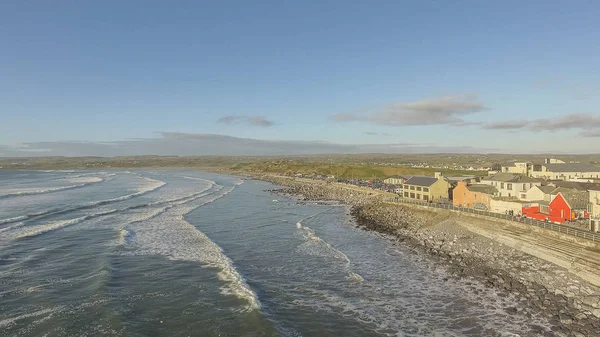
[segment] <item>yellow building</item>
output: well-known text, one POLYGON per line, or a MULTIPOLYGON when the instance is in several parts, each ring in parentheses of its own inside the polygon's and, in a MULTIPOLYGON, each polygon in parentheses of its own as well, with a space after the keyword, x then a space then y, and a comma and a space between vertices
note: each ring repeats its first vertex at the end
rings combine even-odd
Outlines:
POLYGON ((405 199, 428 202, 440 202, 449 200, 449 193, 450 185, 439 172, 435 177, 427 176, 413 176, 406 180, 403 185, 403 196, 405 199))

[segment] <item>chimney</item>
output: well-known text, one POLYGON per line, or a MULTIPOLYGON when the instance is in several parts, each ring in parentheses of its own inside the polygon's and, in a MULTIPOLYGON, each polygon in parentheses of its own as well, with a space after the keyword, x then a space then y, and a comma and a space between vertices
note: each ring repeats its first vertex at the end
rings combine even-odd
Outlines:
POLYGON ((434 176, 436 179, 441 179, 442 177, 442 173, 440 172, 436 172, 435 171, 434 176))

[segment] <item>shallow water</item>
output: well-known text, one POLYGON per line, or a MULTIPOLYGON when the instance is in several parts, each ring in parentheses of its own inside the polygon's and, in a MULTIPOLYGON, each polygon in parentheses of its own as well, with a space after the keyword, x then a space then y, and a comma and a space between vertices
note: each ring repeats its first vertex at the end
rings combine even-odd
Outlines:
POLYGON ((462 336, 533 336, 548 323, 542 318, 507 313, 507 308, 520 306, 517 299, 487 288, 473 280, 455 280, 438 265, 381 235, 356 229, 343 206, 319 205, 298 205, 291 199, 263 192, 275 186, 266 183, 192 171, 17 171, 0 171, 0 336, 462 336))

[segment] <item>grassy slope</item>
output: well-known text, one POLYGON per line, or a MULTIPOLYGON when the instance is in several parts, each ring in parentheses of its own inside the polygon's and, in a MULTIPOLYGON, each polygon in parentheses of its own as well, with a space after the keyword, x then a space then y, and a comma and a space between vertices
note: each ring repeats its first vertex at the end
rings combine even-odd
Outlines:
POLYGON ((469 174, 472 175, 487 175, 487 172, 475 171, 442 170, 430 168, 414 168, 403 166, 381 166, 349 164, 329 164, 313 162, 312 163, 291 161, 267 161, 256 163, 245 163, 237 164, 231 168, 235 171, 246 171, 284 174, 290 172, 294 174, 298 173, 307 174, 333 175, 340 178, 363 178, 367 179, 376 178, 385 178, 394 175, 433 175, 434 172, 440 171, 447 175, 469 174))

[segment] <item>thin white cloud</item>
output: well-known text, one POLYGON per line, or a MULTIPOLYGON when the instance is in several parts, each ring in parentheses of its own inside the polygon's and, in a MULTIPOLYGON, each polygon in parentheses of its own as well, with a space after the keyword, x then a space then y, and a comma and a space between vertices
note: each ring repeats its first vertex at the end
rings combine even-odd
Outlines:
POLYGON ((364 135, 373 136, 387 136, 385 137, 392 135, 388 133, 369 132, 364 132, 364 135))
POLYGON ((520 129, 524 128, 528 126, 530 122, 526 121, 501 121, 499 122, 494 122, 488 123, 483 125, 482 128, 486 129, 507 130, 516 129, 520 129))
POLYGON ((250 125, 264 127, 269 127, 274 125, 274 122, 266 119, 264 116, 235 116, 231 115, 229 116, 225 116, 218 119, 216 123, 229 124, 244 123, 250 125))
POLYGON ((578 113, 574 113, 554 118, 549 118, 529 120, 514 120, 494 122, 482 125, 484 129, 509 130, 513 130, 524 129, 535 132, 569 130, 580 130, 579 135, 583 137, 598 137, 600 134, 600 116, 590 114, 578 113))
POLYGON ((207 155, 220 155, 243 156, 313 154, 358 153, 466 153, 489 152, 496 150, 471 147, 438 146, 433 144, 402 143, 384 144, 341 144, 318 141, 288 141, 251 139, 211 134, 164 132, 158 138, 139 139, 111 142, 45 142, 27 143, 15 148, 0 147, 5 156, 23 157, 28 156, 101 156, 105 157, 118 156, 151 155, 175 155, 184 156, 207 155))
POLYGON ((463 119, 464 116, 487 110, 489 109, 478 101, 476 95, 456 95, 410 102, 403 102, 392 104, 382 110, 365 114, 343 113, 331 115, 330 118, 335 121, 340 122, 361 121, 373 123, 379 125, 402 126, 433 125, 463 125, 471 123, 463 119))

